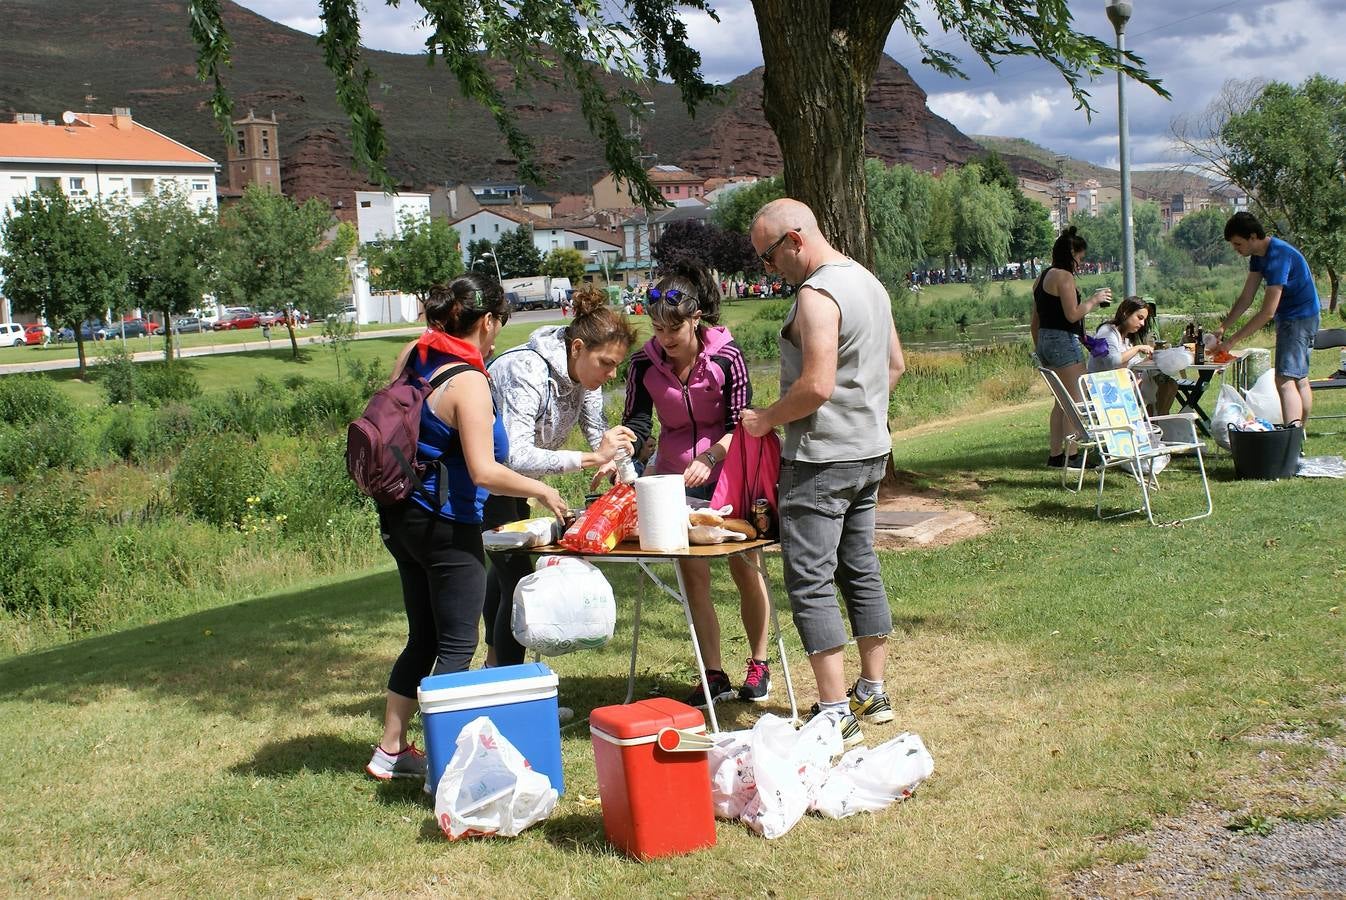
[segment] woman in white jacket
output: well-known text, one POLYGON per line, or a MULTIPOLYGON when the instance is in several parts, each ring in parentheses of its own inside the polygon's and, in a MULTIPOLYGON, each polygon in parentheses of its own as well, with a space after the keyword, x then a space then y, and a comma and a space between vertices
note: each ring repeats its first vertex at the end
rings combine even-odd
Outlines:
MULTIPOLYGON (((626 426, 606 427, 601 386, 612 379, 637 336, 625 316, 609 308, 604 295, 591 289, 573 294, 574 319, 564 326, 546 326, 533 332, 525 344, 495 356, 488 368, 493 397, 509 438, 509 468, 533 478, 604 466, 621 449, 631 452, 634 436, 626 426), (578 424, 592 451, 561 450, 578 424)), ((531 559, 524 553, 488 552, 491 568, 487 583, 484 611, 487 665, 511 665, 523 662, 525 650, 513 637, 511 626, 513 593, 518 581, 531 571, 531 559)), ((516 498, 491 496, 485 507, 483 527, 488 528, 529 517, 527 503, 516 498)))

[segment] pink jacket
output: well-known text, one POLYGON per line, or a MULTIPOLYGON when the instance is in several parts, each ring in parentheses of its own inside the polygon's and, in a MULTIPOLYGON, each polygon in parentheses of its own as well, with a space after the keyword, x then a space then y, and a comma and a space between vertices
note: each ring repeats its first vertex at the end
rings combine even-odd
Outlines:
MULTIPOLYGON (((725 326, 701 328, 702 349, 692 366, 685 385, 674 374, 661 347, 654 338, 632 354, 628 366, 626 404, 623 422, 635 432, 637 454, 652 430, 654 412, 659 416, 660 433, 655 465, 649 474, 681 474, 695 457, 736 427, 743 409, 751 404, 751 384, 743 355, 725 326)), ((718 476, 718 466, 711 479, 718 476)))

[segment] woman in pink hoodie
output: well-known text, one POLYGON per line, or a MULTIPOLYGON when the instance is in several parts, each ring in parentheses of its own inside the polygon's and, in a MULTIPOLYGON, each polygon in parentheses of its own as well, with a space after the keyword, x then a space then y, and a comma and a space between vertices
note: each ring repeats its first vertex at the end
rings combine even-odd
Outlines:
MULTIPOLYGON (((716 282, 702 265, 686 260, 672 265, 672 271, 648 291, 647 309, 655 335, 629 360, 624 424, 636 435, 636 457, 651 433, 656 412, 660 426, 657 452, 645 474, 681 474, 689 496, 709 500, 742 410, 751 403, 751 385, 743 355, 726 328, 717 324, 720 295, 716 282)), ((730 572, 740 592, 742 617, 750 651, 744 683, 737 693, 741 699, 760 702, 769 698, 770 676, 766 661, 769 610, 765 582, 758 568, 761 561, 742 554, 729 559, 730 572)), ((710 595, 710 568, 706 560, 680 560, 696 635, 703 653, 712 700, 728 699, 736 693, 722 665, 719 624, 710 595)), ((704 708, 708 701, 699 682, 686 702, 704 708)))

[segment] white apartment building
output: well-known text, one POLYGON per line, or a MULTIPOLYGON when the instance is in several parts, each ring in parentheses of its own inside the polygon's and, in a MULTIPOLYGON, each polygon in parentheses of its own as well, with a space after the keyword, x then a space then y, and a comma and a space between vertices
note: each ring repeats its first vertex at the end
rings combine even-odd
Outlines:
MULTIPOLYGON (((0 123, 0 218, 9 214, 17 200, 37 190, 54 189, 76 198, 108 199, 119 195, 134 204, 158 192, 165 184, 175 184, 198 209, 217 208, 216 174, 218 166, 213 159, 133 119, 129 108, 115 108, 112 114, 64 112, 58 120, 48 120, 36 113, 18 113, 11 122, 0 123)), ((9 320, 14 315, 7 300, 0 298, 0 320, 9 320)))
POLYGON ((40 114, 17 113, 12 122, 0 123, 0 208, 11 210, 15 200, 39 189, 58 189, 73 197, 107 198, 120 194, 133 203, 152 195, 166 183, 175 183, 199 209, 216 208, 216 161, 135 120, 127 108, 117 108, 111 115, 65 112, 59 121, 43 119, 40 114))
POLYGON ((430 193, 403 193, 387 194, 380 192, 356 191, 356 204, 358 239, 363 244, 383 240, 396 240, 400 236, 402 225, 407 219, 429 218, 430 213, 430 193))

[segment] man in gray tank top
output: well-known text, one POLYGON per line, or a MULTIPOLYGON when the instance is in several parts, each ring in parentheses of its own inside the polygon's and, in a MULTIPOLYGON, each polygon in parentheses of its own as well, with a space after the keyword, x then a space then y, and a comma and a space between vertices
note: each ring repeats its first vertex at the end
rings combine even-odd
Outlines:
POLYGON ((837 720, 847 747, 863 740, 858 722, 887 723, 894 717, 883 685, 887 637, 893 621, 873 544, 876 495, 892 449, 887 420, 890 391, 904 370, 903 352, 892 319, 889 295, 872 273, 831 246, 820 230, 812 210, 797 201, 783 198, 765 205, 754 218, 749 237, 765 266, 801 288, 780 332, 781 399, 764 410, 744 410, 740 424, 757 437, 777 425, 785 427, 778 491, 780 531, 785 580, 795 622, 811 664, 821 698, 814 711, 837 720), (860 653, 860 679, 847 691, 843 653, 848 635, 836 600, 839 586, 860 653))

